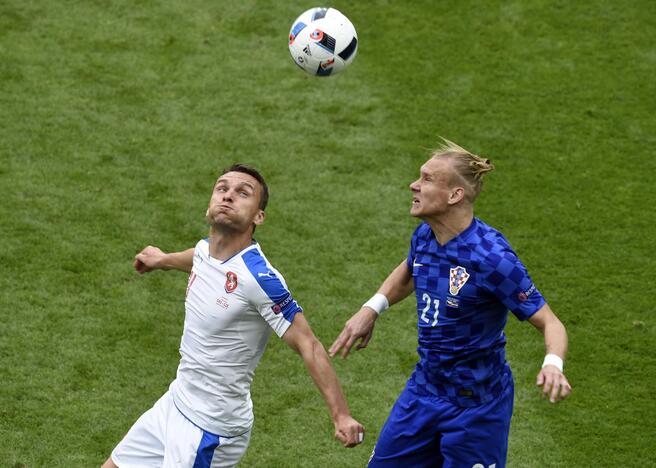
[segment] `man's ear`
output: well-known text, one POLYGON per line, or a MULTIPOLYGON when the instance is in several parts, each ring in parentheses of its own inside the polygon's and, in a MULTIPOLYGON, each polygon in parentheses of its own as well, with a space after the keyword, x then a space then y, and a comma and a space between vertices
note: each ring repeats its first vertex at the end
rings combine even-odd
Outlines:
POLYGON ((452 205, 458 203, 465 198, 465 191, 463 187, 455 187, 455 188, 451 190, 449 197, 448 203, 452 205))
POLYGON ((264 211, 260 209, 253 220, 254 224, 259 225, 263 224, 265 220, 265 213, 264 211))

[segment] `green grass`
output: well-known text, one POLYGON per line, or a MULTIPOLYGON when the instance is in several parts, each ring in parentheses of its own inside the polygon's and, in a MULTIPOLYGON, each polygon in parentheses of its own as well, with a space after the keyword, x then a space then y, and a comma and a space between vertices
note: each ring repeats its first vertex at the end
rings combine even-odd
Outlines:
MULTIPOLYGON (((312 3, 262 1, 70 1, 48 2, 5 0, 0 3, 0 458, 0 467, 98 467, 137 417, 157 400, 174 377, 183 318, 184 274, 161 273, 140 277, 131 270, 132 255, 149 243, 167 250, 189 247, 206 234, 203 214, 217 171, 235 161, 251 162, 263 170, 271 189, 271 204, 257 237, 273 264, 281 270, 321 341, 330 346, 344 323, 406 253, 415 220, 409 217, 409 184, 440 134, 492 159, 496 166, 477 205, 477 215, 506 234, 570 334, 566 372, 575 389, 570 399, 555 408, 541 400, 533 382, 544 351, 541 337, 531 326, 511 319, 508 326, 508 357, 516 378, 516 400, 510 439, 509 467, 654 466, 656 354, 654 229, 656 118, 656 3, 648 1, 493 1, 335 2, 359 30, 360 46, 356 61, 344 75, 318 80, 303 75, 289 59, 285 40, 292 20, 312 3)), ((390 408, 414 365, 416 340, 414 305, 409 299, 380 319, 370 349, 334 363, 354 414, 369 429, 364 445, 348 451, 334 442, 329 417, 299 358, 279 340, 272 338, 252 385, 257 424, 243 466, 364 466, 390 408)))

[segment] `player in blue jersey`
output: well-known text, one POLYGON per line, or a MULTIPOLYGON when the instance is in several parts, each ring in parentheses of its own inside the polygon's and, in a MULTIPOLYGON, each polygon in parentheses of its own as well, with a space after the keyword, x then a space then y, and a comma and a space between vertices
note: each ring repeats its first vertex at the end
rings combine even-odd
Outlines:
POLYGON ((280 273, 268 262, 260 246, 252 237, 255 227, 264 221, 269 191, 261 175, 250 166, 234 165, 223 173, 215 183, 206 214, 210 227, 209 238, 199 240, 194 249, 168 254, 154 247, 147 247, 135 258, 135 268, 142 273, 158 269, 177 269, 190 273, 186 292, 184 328, 180 345, 180 359, 175 379, 165 394, 139 418, 113 451, 102 468, 131 467, 199 468, 231 467, 237 465, 247 448, 254 419, 250 391, 251 382, 270 335, 275 333, 301 356, 308 371, 327 403, 335 428, 335 436, 348 448, 362 442, 364 427, 351 416, 339 382, 324 348, 314 335, 301 308, 293 297, 280 273))
POLYGON ((448 141, 421 168, 419 179, 409 185, 413 195, 411 215, 423 220, 412 236, 408 257, 389 275, 375 295, 349 320, 329 351, 331 357, 339 353, 345 358, 354 345, 359 349, 365 348, 372 337, 375 321, 382 312, 415 291, 418 317, 418 363, 404 390, 395 404, 382 430, 369 463, 370 467, 429 467, 502 468, 506 463, 508 435, 513 405, 513 378, 505 356, 505 336, 503 332, 509 309, 519 320, 527 320, 544 334, 546 355, 536 383, 552 404, 566 397, 572 391, 562 369, 567 347, 566 331, 528 275, 527 271, 503 235, 474 216, 474 203, 481 189, 483 176, 494 168, 490 162, 448 141))

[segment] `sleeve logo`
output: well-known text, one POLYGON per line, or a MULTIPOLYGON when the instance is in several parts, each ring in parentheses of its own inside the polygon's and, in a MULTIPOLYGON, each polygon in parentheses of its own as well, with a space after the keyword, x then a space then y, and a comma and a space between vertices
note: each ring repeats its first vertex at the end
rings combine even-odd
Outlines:
POLYGON ((464 267, 459 266, 450 269, 450 276, 449 291, 451 295, 457 295, 462 287, 465 285, 470 276, 464 267))
POLYGON ((229 293, 233 292, 237 287, 238 285, 238 281, 237 276, 234 272, 230 271, 228 271, 226 275, 226 279, 225 288, 226 292, 229 293))
POLYGON ((280 313, 293 299, 291 294, 289 294, 282 302, 275 304, 272 306, 272 310, 276 315, 280 313))
POLYGON ((523 302, 527 301, 529 297, 536 289, 534 284, 532 284, 530 288, 528 290, 519 292, 517 296, 518 296, 518 301, 523 302))

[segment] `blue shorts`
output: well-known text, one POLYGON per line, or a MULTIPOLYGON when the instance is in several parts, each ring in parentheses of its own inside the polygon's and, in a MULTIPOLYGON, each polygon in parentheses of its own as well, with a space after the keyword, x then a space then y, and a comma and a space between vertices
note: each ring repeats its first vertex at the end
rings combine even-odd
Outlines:
POLYGON ((513 405, 514 388, 512 380, 497 399, 477 407, 463 408, 443 399, 418 393, 415 384, 410 380, 395 404, 382 430, 369 463, 369 468, 388 467, 431 467, 451 468, 455 467, 478 468, 503 468, 506 464, 508 437, 513 405))

